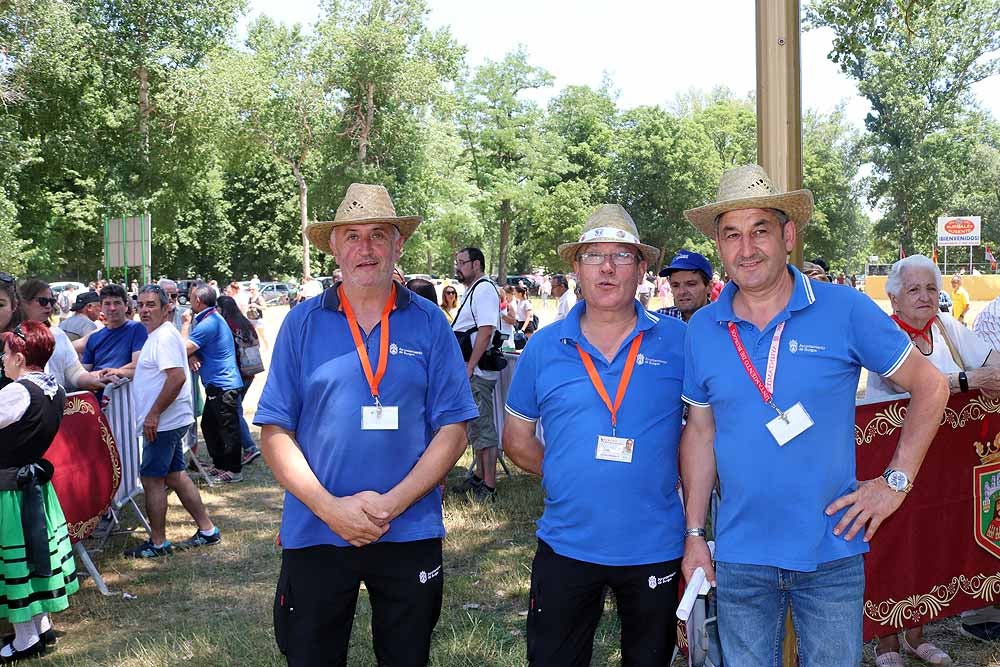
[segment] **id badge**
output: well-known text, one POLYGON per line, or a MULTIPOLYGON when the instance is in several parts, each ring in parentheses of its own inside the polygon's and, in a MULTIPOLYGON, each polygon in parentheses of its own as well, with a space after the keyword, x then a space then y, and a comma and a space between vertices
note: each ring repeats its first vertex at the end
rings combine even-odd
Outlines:
POLYGON ((398 430, 398 406, 363 406, 362 411, 362 430, 398 430))
POLYGON ((783 446, 813 425, 813 421, 799 401, 789 409, 784 412, 784 417, 780 416, 776 417, 766 425, 779 446, 783 446))
POLYGON ((612 436, 598 435, 597 444, 596 459, 603 460, 631 463, 634 445, 634 440, 629 438, 624 438, 612 436))

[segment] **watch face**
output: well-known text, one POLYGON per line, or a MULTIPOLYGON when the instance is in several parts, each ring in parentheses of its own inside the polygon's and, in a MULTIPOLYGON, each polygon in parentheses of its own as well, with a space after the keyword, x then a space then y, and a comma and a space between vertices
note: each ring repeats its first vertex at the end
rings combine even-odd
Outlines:
POLYGON ((908 483, 908 479, 905 473, 898 471, 892 471, 887 478, 888 485, 895 490, 900 491, 906 487, 908 483))

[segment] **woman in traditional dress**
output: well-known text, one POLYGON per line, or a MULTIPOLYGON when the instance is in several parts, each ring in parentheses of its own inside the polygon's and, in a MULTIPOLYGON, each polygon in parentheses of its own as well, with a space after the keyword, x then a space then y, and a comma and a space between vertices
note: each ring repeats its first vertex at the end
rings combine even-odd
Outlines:
POLYGON ((68 608, 68 596, 77 591, 79 586, 65 519, 50 480, 54 468, 43 457, 54 439, 63 415, 65 392, 52 375, 42 372, 56 345, 52 334, 44 324, 27 320, 0 334, 3 346, 2 363, 5 374, 11 381, 0 390, 0 548, 0 615, 14 625, 15 636, 6 638, 0 653, 0 664, 43 654, 56 638, 48 615, 68 608))
MULTIPOLYGON (((887 279, 886 288, 893 310, 893 318, 901 329, 908 334, 915 348, 946 376, 952 393, 976 389, 987 392, 1000 391, 1000 353, 992 353, 991 347, 950 315, 939 311, 938 293, 942 284, 941 272, 933 261, 922 255, 911 255, 893 265, 887 279)), ((895 634, 879 637, 875 663, 879 667, 903 667, 904 663, 900 649, 931 664, 951 664, 951 658, 941 649, 923 639, 923 626, 908 629, 899 636, 895 634)), ((869 372, 865 398, 885 398, 902 392, 891 381, 869 372)))

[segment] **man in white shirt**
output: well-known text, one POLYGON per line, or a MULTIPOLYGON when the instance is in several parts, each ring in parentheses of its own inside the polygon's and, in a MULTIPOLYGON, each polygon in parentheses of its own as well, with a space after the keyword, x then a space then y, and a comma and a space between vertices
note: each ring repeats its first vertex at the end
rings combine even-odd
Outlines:
POLYGON ((557 274, 552 277, 552 295, 558 298, 557 311, 554 321, 558 321, 564 319, 576 302, 575 296, 569 288, 568 280, 564 274, 557 274))
POLYGON ((141 427, 145 441, 140 472, 152 537, 138 547, 124 551, 126 556, 138 558, 156 558, 172 553, 173 548, 165 533, 167 500, 166 486, 176 492, 184 507, 196 522, 197 529, 192 537, 179 544, 180 549, 221 543, 219 530, 210 519, 198 491, 185 471, 186 463, 182 445, 184 437, 194 420, 194 414, 185 342, 170 320, 171 310, 166 292, 157 285, 147 285, 138 293, 139 315, 148 336, 139 354, 133 377, 136 421, 137 428, 141 427))
POLYGON ((453 490, 460 493, 471 492, 478 500, 491 500, 495 498, 496 468, 499 440, 495 425, 493 392, 500 372, 480 369, 478 363, 490 345, 495 329, 500 325, 500 300, 496 286, 484 273, 485 258, 480 248, 468 247, 456 253, 454 264, 456 276, 467 288, 452 326, 453 332, 471 332, 469 344, 462 347, 467 364, 467 371, 479 416, 468 424, 469 439, 474 451, 478 475, 473 474, 453 490))

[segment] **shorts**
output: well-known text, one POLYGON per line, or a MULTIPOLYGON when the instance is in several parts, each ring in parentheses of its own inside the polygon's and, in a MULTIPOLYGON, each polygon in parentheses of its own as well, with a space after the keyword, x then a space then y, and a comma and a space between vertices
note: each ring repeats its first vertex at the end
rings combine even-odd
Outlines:
POLYGON ((469 438, 472 448, 476 451, 499 446, 499 440, 496 428, 494 414, 494 389, 496 384, 496 380, 488 380, 474 374, 470 380, 471 388, 474 400, 479 412, 479 416, 471 420, 468 427, 469 438))
POLYGON ((372 637, 377 664, 398 667, 425 667, 429 659, 432 632, 440 615, 443 592, 442 543, 439 538, 409 542, 379 542, 360 547, 339 547, 328 545, 283 550, 281 568, 274 601, 274 628, 276 643, 290 666, 299 667, 325 666, 342 667, 347 665, 348 650, 360 584, 365 583, 372 610, 372 637))
POLYGON ((140 468, 140 477, 163 478, 171 473, 181 471, 187 468, 183 449, 183 440, 191 425, 187 425, 180 428, 158 432, 155 440, 145 442, 142 452, 142 460, 140 468))

